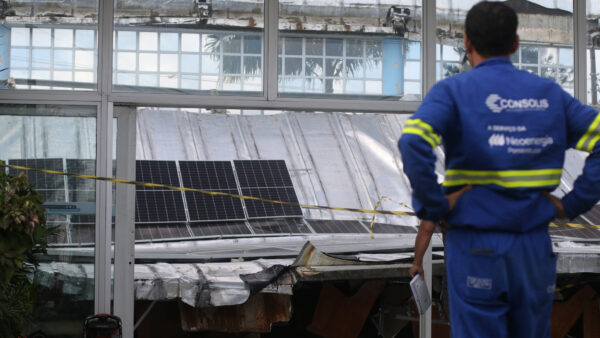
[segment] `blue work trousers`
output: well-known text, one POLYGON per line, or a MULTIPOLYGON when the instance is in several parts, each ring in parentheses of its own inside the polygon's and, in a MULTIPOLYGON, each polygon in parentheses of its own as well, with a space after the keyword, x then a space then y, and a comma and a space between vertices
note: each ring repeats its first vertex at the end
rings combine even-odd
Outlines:
POLYGON ((550 314, 552 308, 556 274, 556 256, 553 252, 551 240, 547 228, 543 227, 526 233, 491 232, 466 229, 452 229, 447 233, 445 246, 450 306, 451 334, 453 338, 475 337, 514 338, 550 337, 550 314))

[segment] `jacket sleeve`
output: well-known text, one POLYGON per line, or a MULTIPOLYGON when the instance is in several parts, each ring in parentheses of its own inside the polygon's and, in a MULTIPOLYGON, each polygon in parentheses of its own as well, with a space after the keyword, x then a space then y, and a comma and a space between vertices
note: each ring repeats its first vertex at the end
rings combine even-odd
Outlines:
POLYGON ((565 195, 562 200, 564 209, 568 217, 572 219, 589 210, 600 200, 600 161, 600 121, 600 115, 596 110, 589 106, 583 104, 564 92, 566 105, 567 135, 568 146, 589 153, 584 166, 582 174, 575 180, 572 191, 565 195))
POLYGON ((438 184, 435 169, 437 158, 434 152, 435 147, 441 145, 443 137, 452 121, 454 104, 443 81, 433 87, 415 114, 407 121, 398 144, 402 158, 404 171, 411 183, 413 208, 420 219, 437 222, 445 216, 449 209, 448 202, 444 196, 443 188, 438 184))

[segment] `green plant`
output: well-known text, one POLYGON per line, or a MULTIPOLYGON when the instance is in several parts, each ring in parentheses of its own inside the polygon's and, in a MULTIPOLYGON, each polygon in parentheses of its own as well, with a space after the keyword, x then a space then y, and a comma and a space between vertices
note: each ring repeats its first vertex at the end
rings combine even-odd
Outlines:
POLYGON ((35 304, 35 288, 31 276, 38 263, 34 255, 47 252, 47 238, 56 230, 47 226, 44 214, 45 210, 42 205, 42 196, 34 190, 23 173, 16 176, 6 174, 4 170, 4 163, 0 160, 0 215, 0 337, 16 337, 27 325, 30 321, 35 304))

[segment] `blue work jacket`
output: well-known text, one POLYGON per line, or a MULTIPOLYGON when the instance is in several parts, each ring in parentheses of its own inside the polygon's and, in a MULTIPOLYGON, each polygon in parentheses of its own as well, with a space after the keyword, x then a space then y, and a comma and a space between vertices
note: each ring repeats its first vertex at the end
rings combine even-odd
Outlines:
POLYGON ((525 232, 547 224, 556 216, 556 208, 542 192, 554 190, 560 182, 566 148, 575 148, 589 153, 582 175, 575 181, 573 189, 561 199, 567 214, 571 219, 590 209, 600 198, 600 157, 598 152, 600 145, 600 116, 596 110, 580 103, 553 81, 515 68, 507 57, 495 57, 483 61, 470 71, 440 81, 432 88, 415 114, 407 122, 398 144, 405 170, 413 189, 413 206, 419 218, 436 222, 444 218, 454 227, 517 232, 525 232), (443 183, 439 184, 434 170, 436 159, 433 149, 441 144, 444 148, 446 173, 443 183), (462 196, 452 212, 448 213, 449 205, 444 195, 469 184, 474 187, 462 196))

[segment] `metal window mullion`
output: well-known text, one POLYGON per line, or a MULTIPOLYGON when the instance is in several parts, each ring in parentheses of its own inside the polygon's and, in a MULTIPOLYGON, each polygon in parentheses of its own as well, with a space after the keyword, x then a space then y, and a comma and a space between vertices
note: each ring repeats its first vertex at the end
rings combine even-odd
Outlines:
MULTIPOLYGON (((96 176, 112 176, 112 138, 113 108, 112 103, 108 101, 112 83, 111 79, 114 1, 110 0, 99 1, 99 22, 98 45, 99 55, 98 72, 99 76, 98 91, 101 96, 101 102, 98 106, 97 125, 96 176)), ((109 182, 96 181, 96 222, 95 245, 95 264, 94 269, 95 281, 94 285, 95 291, 95 313, 103 312, 111 313, 111 227, 112 209, 112 190, 109 182)))
MULTIPOLYGON (((115 219, 115 252, 114 313, 122 319, 123 337, 133 337, 134 309, 134 262, 135 254, 134 250, 135 236, 135 189, 134 185, 117 184, 115 219)), ((135 108, 125 107, 120 107, 117 131, 117 177, 126 179, 135 180, 136 114, 135 108)))
POLYGON ((587 87, 586 58, 587 30, 586 9, 586 0, 573 0, 574 47, 574 91, 575 97, 585 104, 587 101, 587 87))
MULTIPOLYGON (((267 100, 273 100, 277 99, 278 93, 278 42, 279 2, 276 0, 264 0, 264 10, 265 19, 263 52, 265 56, 263 58, 264 62, 263 71, 263 97, 267 100)), ((282 75, 284 75, 285 71, 282 64, 282 75)), ((282 51, 282 61, 283 57, 284 53, 282 51)))
MULTIPOLYGON (((436 9, 437 1, 433 0, 422 0, 423 10, 422 29, 423 33, 422 54, 423 58, 422 67, 422 75, 423 83, 422 87, 423 99, 429 90, 436 82, 436 30, 437 26, 436 19, 436 9)), ((425 279, 430 295, 432 291, 432 247, 430 242, 423 259, 423 266, 425 274, 425 279)), ((421 338, 431 338, 431 308, 429 308, 424 315, 420 315, 420 329, 419 334, 421 338)))
POLYGON ((112 91, 112 70, 113 48, 113 32, 114 24, 113 20, 114 12, 114 0, 104 0, 99 2, 100 6, 99 8, 98 37, 98 90, 101 96, 110 95, 112 91))

